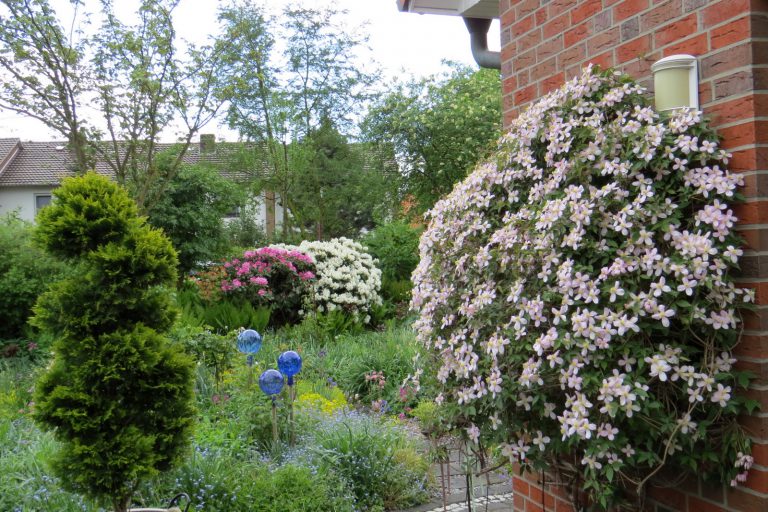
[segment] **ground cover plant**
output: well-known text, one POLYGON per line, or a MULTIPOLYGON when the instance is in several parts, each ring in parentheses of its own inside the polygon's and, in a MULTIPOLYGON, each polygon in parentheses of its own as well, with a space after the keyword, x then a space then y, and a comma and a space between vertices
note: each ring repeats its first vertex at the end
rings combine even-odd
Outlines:
POLYGON ((588 491, 594 504, 606 508, 636 492, 641 498, 645 484, 664 467, 685 470, 735 486, 744 480, 752 463, 749 440, 736 421, 736 415, 757 405, 735 392, 750 379, 734 368, 731 350, 738 341, 738 308, 751 297, 734 285, 730 272, 738 263, 740 241, 732 231, 736 218, 726 202, 734 199, 741 178, 727 171, 728 156, 697 111, 683 110, 658 115, 649 105, 642 88, 619 74, 589 68, 558 91, 552 92, 514 121, 495 156, 481 165, 429 213, 429 225, 421 240, 421 261, 414 275, 413 306, 419 310, 418 336, 441 362, 437 376, 444 388, 439 400, 471 443, 497 443, 506 457, 529 471, 555 468, 580 491, 588 491))
MULTIPOLYGON (((192 449, 185 453, 175 468, 144 480, 133 495, 133 506, 159 506, 178 492, 187 492, 192 497, 192 511, 249 511, 272 510, 275 503, 290 511, 338 511, 399 509, 428 500, 432 483, 422 438, 394 415, 405 408, 400 398, 400 384, 414 369, 413 358, 421 352, 409 323, 392 324, 383 332, 344 333, 335 337, 317 336, 314 327, 300 325, 265 331, 263 344, 251 368, 236 347, 237 330, 222 335, 194 325, 178 322, 168 333, 175 349, 196 357, 195 377, 196 425, 188 440, 192 449), (280 443, 272 442, 271 402, 259 389, 254 380, 264 369, 275 368, 278 355, 286 350, 297 350, 305 361, 296 381, 295 423, 296 443, 291 448, 286 391, 277 397, 280 443), (373 372, 387 376, 383 390, 365 378, 373 372), (390 413, 372 412, 372 403, 381 400, 391 403, 390 413)), ((33 422, 33 395, 35 379, 45 368, 46 362, 37 363, 27 358, 14 358, 0 364, 0 510, 102 511, 97 502, 71 492, 62 480, 52 473, 48 461, 62 444, 33 422)))

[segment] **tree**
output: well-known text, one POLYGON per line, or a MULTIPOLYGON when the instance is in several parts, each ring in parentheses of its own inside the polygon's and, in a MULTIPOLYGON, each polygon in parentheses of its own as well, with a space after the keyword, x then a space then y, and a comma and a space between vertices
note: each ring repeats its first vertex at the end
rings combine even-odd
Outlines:
POLYGON ((319 240, 344 236, 357 237, 363 229, 372 229, 376 223, 374 217, 382 207, 387 210, 387 205, 395 202, 396 184, 389 175, 383 172, 384 164, 374 148, 363 144, 351 144, 335 128, 329 120, 325 119, 304 144, 309 147, 310 161, 299 170, 293 198, 297 216, 302 220, 301 226, 308 231, 314 230, 314 236, 319 240))
MULTIPOLYGON (((180 273, 184 274, 197 267, 199 263, 216 259, 226 250, 227 240, 223 217, 243 203, 245 198, 242 187, 221 175, 218 169, 202 164, 191 166, 184 166, 174 177, 165 189, 164 193, 150 213, 149 220, 152 225, 162 229, 170 239, 178 252, 180 273)), ((162 155, 165 160, 173 160, 177 156, 173 154, 162 155)))
POLYGON ((170 328, 175 316, 168 289, 175 284, 177 259, 170 242, 161 232, 148 226, 126 191, 104 177, 89 172, 83 176, 65 179, 55 193, 54 202, 39 213, 36 238, 51 254, 81 265, 79 274, 59 282, 39 298, 32 322, 55 336, 53 363, 38 380, 35 419, 54 434, 62 444, 51 464, 65 486, 111 505, 116 512, 125 512, 140 481, 172 466, 189 443, 193 415, 193 362, 169 344, 162 334, 170 328))
POLYGON ((466 176, 471 167, 491 150, 501 131, 501 89, 499 71, 485 69, 477 71, 467 67, 454 66, 446 76, 434 76, 397 85, 394 91, 380 99, 369 112, 363 123, 363 138, 374 143, 393 147, 404 174, 404 193, 412 195, 416 200, 421 211, 428 209, 441 197, 451 191, 453 185, 466 176))
POLYGON ((0 69, 6 73, 0 80, 0 107, 35 118, 67 139, 75 159, 75 170, 82 172, 92 169, 97 158, 108 165, 118 181, 131 190, 141 210, 147 213, 179 168, 193 136, 216 115, 220 105, 211 94, 217 77, 222 45, 188 48, 186 60, 180 57, 171 15, 179 0, 142 0, 138 9, 139 21, 135 26, 126 26, 115 16, 111 0, 100 0, 104 19, 100 29, 92 36, 79 31, 75 42, 73 33, 67 36, 47 0, 1 0, 9 15, 0 17, 0 69), (181 150, 173 164, 162 167, 156 165, 156 148, 161 132, 180 119, 184 125, 181 141, 181 150), (93 101, 101 114, 106 133, 98 129, 96 119, 85 120, 80 112, 93 101))
MULTIPOLYGON (((362 110, 364 102, 371 97, 370 86, 375 75, 365 72, 351 57, 366 45, 367 38, 361 31, 350 31, 339 22, 345 11, 287 6, 283 11, 280 23, 250 2, 243 2, 221 10, 220 17, 224 31, 223 39, 230 41, 224 57, 227 66, 220 82, 219 96, 228 101, 227 118, 230 126, 238 130, 245 139, 259 142, 269 168, 269 175, 259 180, 263 188, 276 192, 298 227, 316 224, 306 216, 311 212, 318 212, 316 198, 305 193, 307 187, 303 180, 316 178, 317 167, 310 169, 320 158, 316 153, 315 135, 325 119, 342 132, 351 130, 354 116, 362 110), (286 43, 283 55, 275 55, 274 34, 286 43), (299 205, 299 197, 306 201, 299 205)), ((285 236, 290 233, 291 223, 287 214, 283 227, 285 236)))

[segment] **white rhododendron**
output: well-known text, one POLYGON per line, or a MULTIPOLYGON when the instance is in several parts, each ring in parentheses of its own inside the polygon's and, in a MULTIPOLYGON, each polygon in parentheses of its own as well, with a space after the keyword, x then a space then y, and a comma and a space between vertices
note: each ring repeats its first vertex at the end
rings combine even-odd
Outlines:
POLYGON ((300 252, 310 255, 316 263, 317 280, 313 283, 315 304, 319 312, 340 310, 350 314, 367 323, 369 319, 368 313, 372 306, 382 304, 379 293, 381 286, 381 272, 377 267, 372 257, 361 244, 349 239, 343 237, 324 241, 304 241, 296 247, 300 252))
POLYGON ((579 474, 596 503, 609 503, 624 485, 640 490, 661 465, 685 467, 727 482, 741 482, 749 466, 749 441, 735 422, 736 413, 752 406, 734 391, 747 377, 733 369, 731 351, 738 338, 739 308, 752 297, 734 284, 729 272, 737 265, 741 242, 732 232, 736 219, 727 203, 735 198, 741 177, 726 170, 729 157, 697 111, 682 110, 660 115, 649 106, 642 88, 620 74, 590 69, 535 104, 513 122, 495 157, 481 165, 432 209, 420 245, 421 261, 414 274, 413 308, 418 311, 417 334, 439 359, 438 379, 443 385, 441 398, 469 439, 500 444, 501 452, 530 469, 560 464, 563 476, 579 474))

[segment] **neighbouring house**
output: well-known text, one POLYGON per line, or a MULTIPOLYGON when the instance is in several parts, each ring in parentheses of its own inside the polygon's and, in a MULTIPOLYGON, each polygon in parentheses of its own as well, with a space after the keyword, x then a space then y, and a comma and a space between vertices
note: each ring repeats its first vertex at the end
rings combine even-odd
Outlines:
MULTIPOLYGON (((17 138, 0 138, 0 215, 16 212, 22 220, 34 221, 37 212, 51 201, 53 191, 64 177, 73 175, 74 160, 64 142, 50 142, 22 141, 17 138)), ((243 143, 216 142, 214 134, 202 134, 199 143, 190 145, 183 159, 186 164, 207 163, 217 167, 226 176, 236 181, 243 181, 260 176, 267 172, 264 168, 256 169, 244 169, 237 158, 245 147, 243 143)), ((284 216, 282 204, 273 192, 268 191, 255 198, 243 211, 252 212, 258 224, 269 236, 282 225, 284 216)), ((97 162, 95 172, 112 177, 113 173, 105 162, 97 162)), ((158 144, 158 151, 171 149, 175 144, 158 144)), ((239 210, 231 216, 241 215, 239 210)))
MULTIPOLYGON (((705 485, 693 478, 678 484, 650 486, 646 510, 656 512, 686 511, 697 512, 720 512, 725 511, 768 512, 768 0, 397 0, 401 11, 455 15, 477 19, 500 18, 501 51, 494 59, 502 74, 504 124, 509 125, 528 105, 577 74, 589 63, 618 68, 652 90, 651 64, 667 56, 687 53, 697 58, 699 73, 699 105, 722 138, 722 146, 734 155, 728 166, 745 177, 744 202, 733 208, 740 219, 738 229, 745 241, 745 254, 741 261, 740 284, 757 290, 757 305, 753 311, 744 311, 743 337, 735 350, 739 367, 756 375, 747 394, 762 405, 762 409, 740 420, 752 439, 755 463, 745 484, 736 488, 705 485)), ((515 511, 573 510, 557 481, 541 480, 539 474, 514 475, 513 479, 515 511)))

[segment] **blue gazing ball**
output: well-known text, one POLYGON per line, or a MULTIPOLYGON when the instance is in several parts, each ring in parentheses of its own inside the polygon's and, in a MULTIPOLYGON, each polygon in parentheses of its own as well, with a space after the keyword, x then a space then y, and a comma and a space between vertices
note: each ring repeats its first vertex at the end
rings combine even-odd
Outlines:
POLYGON ((269 369, 264 371, 259 378, 259 387, 266 395, 276 395, 282 390, 284 382, 282 374, 276 370, 273 369, 269 369))
POLYGON ((302 365, 302 360, 298 353, 294 351, 285 351, 278 358, 278 367, 281 373, 289 378, 292 377, 300 372, 302 365))
POLYGON ((247 354, 254 354, 258 352, 262 343, 262 336, 257 331, 250 329, 246 329, 239 334, 237 338, 237 347, 240 352, 247 354))

